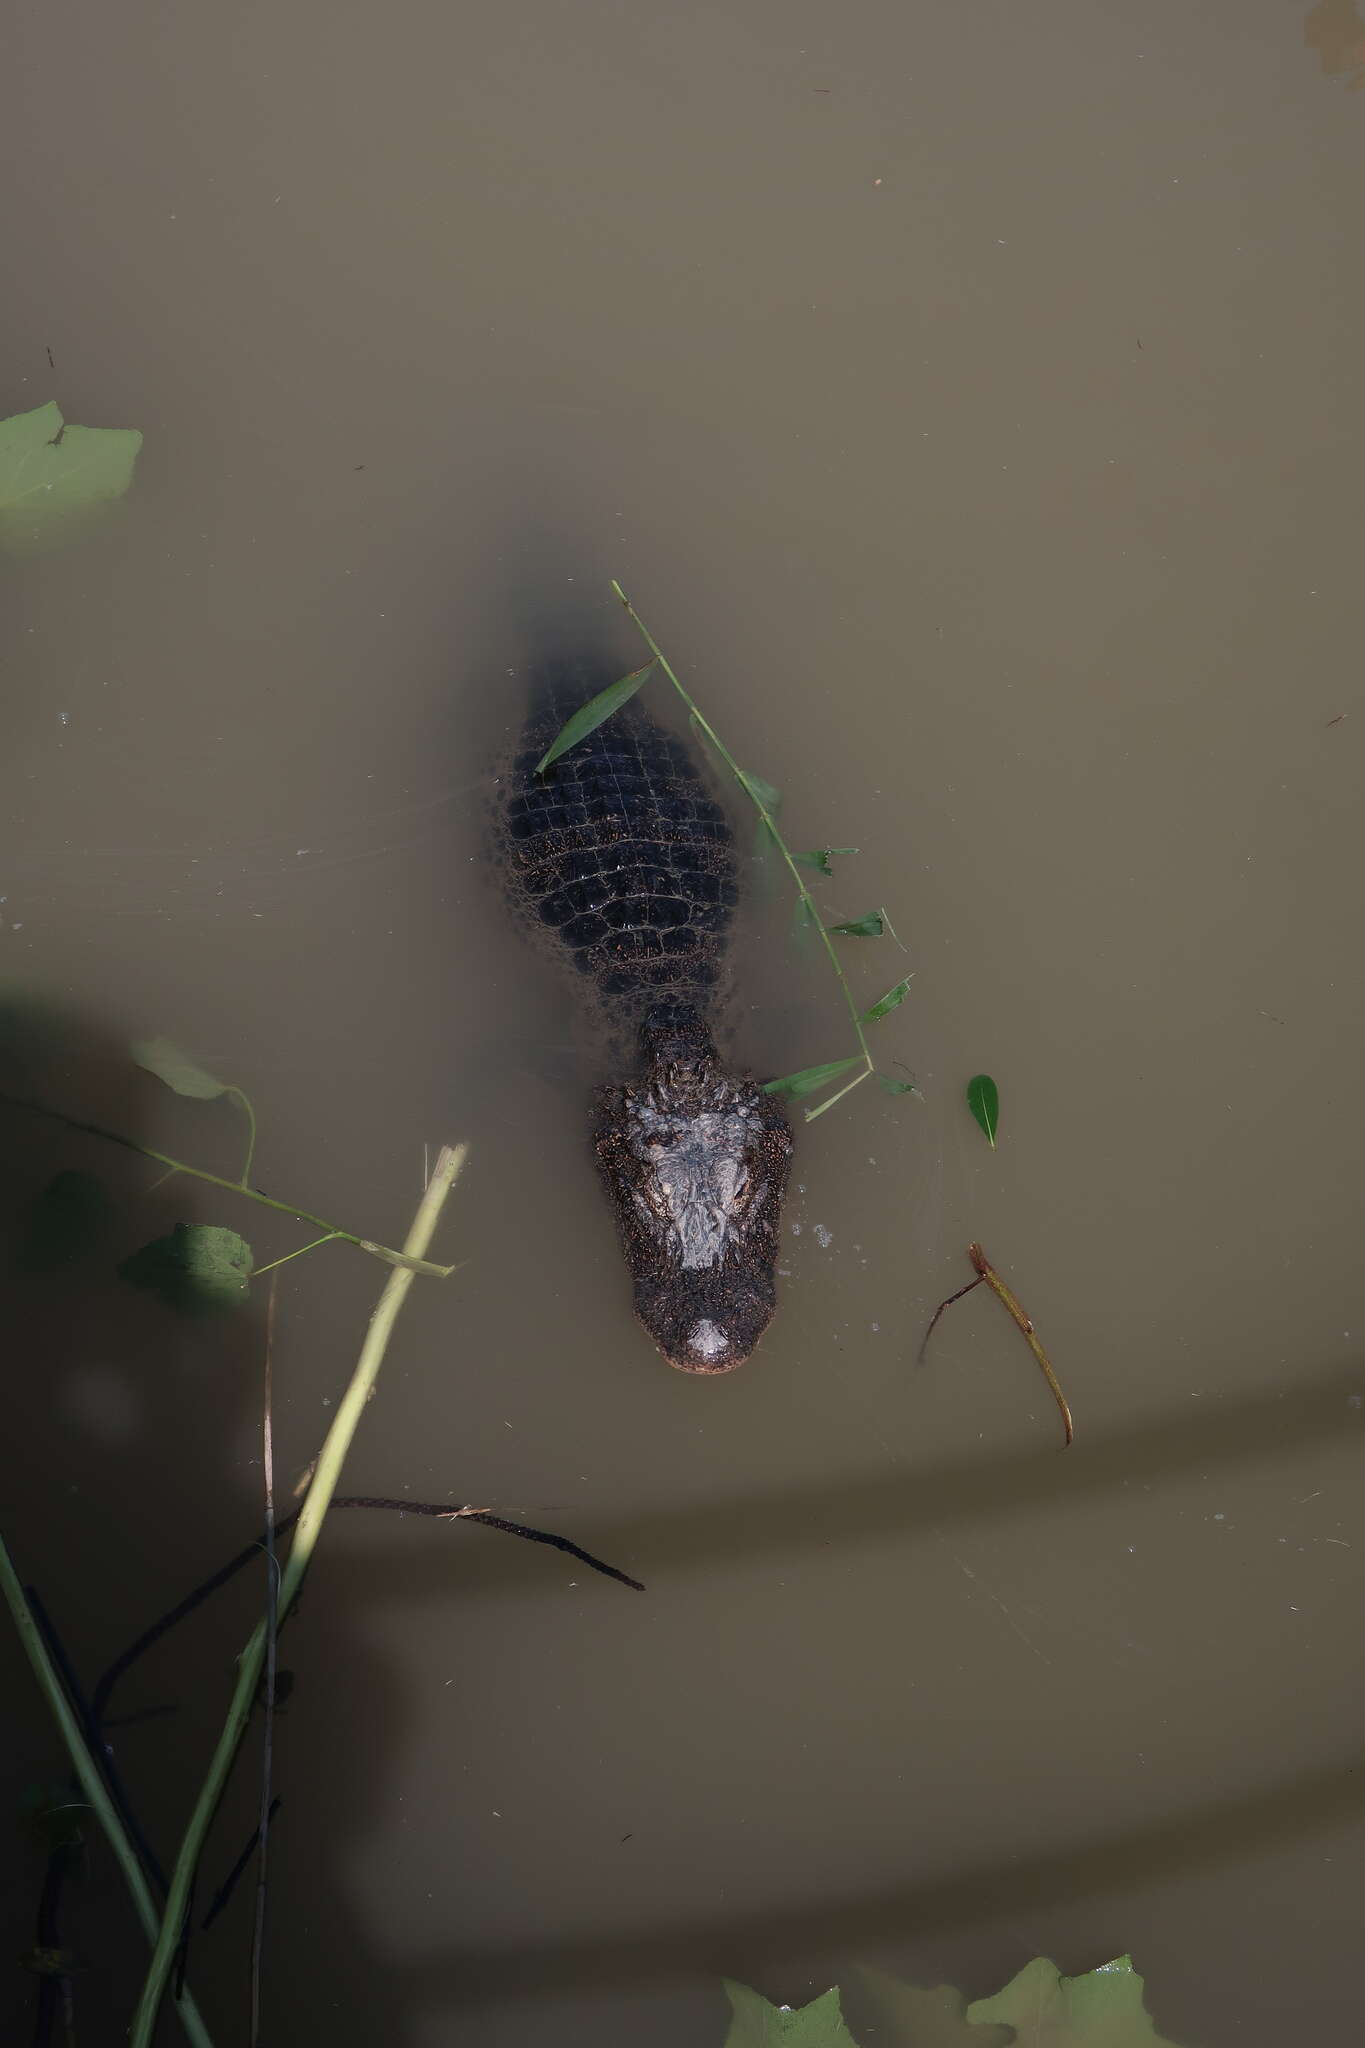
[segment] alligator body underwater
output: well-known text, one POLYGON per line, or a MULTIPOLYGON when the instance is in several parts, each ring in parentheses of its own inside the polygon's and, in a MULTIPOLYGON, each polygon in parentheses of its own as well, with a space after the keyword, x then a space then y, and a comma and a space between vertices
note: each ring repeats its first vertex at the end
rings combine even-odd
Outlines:
POLYGON ((600 686, 546 687, 535 703, 509 776, 498 836, 512 900, 571 960, 608 1025, 639 1047, 639 1071, 599 1092, 592 1131, 597 1161, 619 1224, 639 1319, 671 1365, 693 1373, 725 1373, 746 1360, 774 1314, 778 1232, 793 1137, 782 1110, 752 1077, 728 1070, 713 1039, 728 926, 738 892, 732 830, 685 743, 662 728, 634 699, 537 777, 535 766, 567 718, 600 686))

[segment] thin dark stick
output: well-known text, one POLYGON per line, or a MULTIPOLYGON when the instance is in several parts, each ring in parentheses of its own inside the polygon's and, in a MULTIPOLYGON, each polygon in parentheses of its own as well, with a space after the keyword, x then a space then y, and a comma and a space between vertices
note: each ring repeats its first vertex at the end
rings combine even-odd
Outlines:
MULTIPOLYGON (((215 1893, 200 1924, 201 1933, 208 1930, 227 1905, 258 1846, 260 1829, 254 1827, 235 1861, 215 1893)), ((269 1817, 273 1823, 283 1803, 277 1795, 271 1802, 269 1817)))
MULTIPOLYGON (((147 1628, 107 1669, 95 1688, 90 1709, 99 1727, 106 1724, 111 1697, 120 1679, 155 1644, 260 1555, 260 1541, 250 1543, 147 1628)), ((500 1518, 487 1510, 381 1497, 334 1496, 333 1508, 375 1508, 452 1520, 472 1520, 532 1542, 548 1545, 574 1557, 589 1568, 634 1590, 645 1591, 643 1584, 564 1537, 500 1518)), ((275 1523, 276 1542, 295 1524, 302 1511, 302 1503, 275 1523)))
POLYGON ((941 1302, 935 1311, 927 1328, 917 1356, 917 1363, 924 1363, 929 1342, 937 1323, 948 1306, 961 1299, 982 1283, 982 1275, 977 1278, 941 1302))
POLYGON ((263 1409, 263 1456, 266 1564, 267 1568, 264 1721, 260 1811, 258 1834, 259 1859, 250 1984, 250 2048, 259 2048, 261 1976, 265 1928, 278 1623, 278 1569, 275 1548, 275 1522, 272 1407, 274 1330, 278 1273, 273 1275, 266 1315, 263 1409))

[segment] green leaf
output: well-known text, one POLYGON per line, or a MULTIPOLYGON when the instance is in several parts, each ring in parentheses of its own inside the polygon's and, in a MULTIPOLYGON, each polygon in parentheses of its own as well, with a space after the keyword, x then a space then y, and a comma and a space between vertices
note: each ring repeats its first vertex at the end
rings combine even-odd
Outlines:
POLYGON ((870 2020, 876 2020, 875 2040, 886 2040, 889 2048, 1007 2048, 1016 2039, 1011 2027, 969 2024, 967 2001, 958 1989, 944 1984, 928 1991, 861 1965, 856 1969, 861 1993, 859 2010, 866 2006, 870 2020))
POLYGON ((778 1078, 763 1084, 762 1093, 800 1097, 817 1092, 830 1081, 854 1067, 864 1064, 861 1054, 810 1067, 778 1078))
POLYGON ((816 849, 791 853, 791 858, 795 864, 815 869, 828 877, 833 874, 832 859, 836 857, 857 854, 859 850, 855 847, 834 847, 822 849, 816 849))
POLYGON ((859 2048, 842 2017, 839 1990, 834 1987, 809 2004, 796 2010, 774 2006, 753 1989, 728 1979, 723 1983, 732 2008, 732 2020, 723 2048, 859 2048))
POLYGON ((887 927, 884 910, 876 910, 856 919, 826 926, 828 933, 862 937, 882 936, 887 927))
POLYGON ((538 775, 543 774, 547 768, 616 712, 638 691, 657 665, 653 658, 649 663, 612 684, 582 705, 567 721, 533 771, 538 775))
POLYGON ((230 1085, 211 1075, 165 1038, 135 1041, 132 1047, 133 1058, 138 1066, 153 1074, 176 1093, 186 1097, 206 1100, 215 1099, 228 1091, 230 1085))
POLYGON ((922 1100, 922 1095, 916 1084, 879 1073, 876 1077, 879 1085, 886 1094, 895 1096, 910 1094, 922 1100))
POLYGON ((20 1269, 31 1272, 51 1271, 72 1263, 90 1254, 108 1233, 114 1209, 102 1181, 88 1173, 70 1170, 58 1173, 30 1203, 21 1228, 15 1257, 20 1269))
POLYGON ((753 799, 762 805, 770 815, 775 815, 782 803, 782 791, 754 772, 740 770, 740 778, 745 788, 753 799))
POLYGON ((909 976, 897 983, 864 1012, 860 1020, 864 1024, 878 1020, 900 1005, 907 995, 913 976, 909 976))
POLYGON ((21 549, 53 536, 64 523, 124 495, 130 486, 143 435, 133 430, 67 426, 55 401, 0 421, 0 546, 21 549))
POLYGON ((989 1075, 980 1074, 973 1077, 967 1085, 966 1098, 970 1111, 986 1136, 991 1147, 995 1150, 999 1116, 999 1097, 996 1083, 989 1075))
POLYGON ((1176 2048, 1167 2038, 1159 2035, 1143 2003, 1143 1981, 1126 1955, 1084 1975, 1072 1978, 1062 1977, 1053 1963, 1040 1957, 1029 1963, 998 1995, 971 2004, 967 2018, 975 2025, 1001 2023, 1014 2027, 1017 2048, 1176 2048))
POLYGON ((150 1242, 120 1264, 119 1274, 132 1285, 148 1290, 177 1312, 188 1315, 216 1314, 245 1305, 253 1262, 251 1248, 236 1232, 224 1227, 182 1223, 168 1236, 150 1242))

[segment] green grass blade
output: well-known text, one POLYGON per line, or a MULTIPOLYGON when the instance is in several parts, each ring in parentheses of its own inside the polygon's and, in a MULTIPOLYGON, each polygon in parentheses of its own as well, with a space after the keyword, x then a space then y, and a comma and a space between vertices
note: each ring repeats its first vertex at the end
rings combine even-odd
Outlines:
POLYGON ((860 1021, 864 1024, 878 1020, 900 1005, 907 995, 913 976, 908 976, 896 984, 863 1013, 860 1021))
POLYGON ((831 848, 805 850, 792 853, 791 858, 796 864, 814 869, 827 876, 831 876, 833 872, 832 861, 834 857, 852 855, 860 851, 855 847, 835 847, 831 848))
POLYGON ((622 707, 641 687, 657 665, 652 661, 609 686, 580 707, 565 724, 533 771, 539 776, 552 764, 622 707))
POLYGON ((839 1060, 820 1064, 772 1080, 763 1085, 762 1093, 801 1097, 817 1092, 830 1081, 845 1073, 854 1066, 866 1065, 861 1054, 839 1060))
POLYGON ((859 918, 825 926, 828 933, 864 937, 882 936, 888 926, 884 911, 877 909, 859 918))

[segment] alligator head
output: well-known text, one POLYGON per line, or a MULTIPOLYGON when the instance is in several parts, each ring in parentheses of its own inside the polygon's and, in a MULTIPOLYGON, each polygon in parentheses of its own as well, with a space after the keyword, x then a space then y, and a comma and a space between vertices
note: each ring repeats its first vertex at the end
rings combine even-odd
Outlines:
POLYGON ((633 1280, 635 1312, 668 1361, 682 1370, 707 1374, 727 1372, 747 1359, 774 1313, 779 1222, 792 1144, 792 1133, 778 1104, 751 1078, 732 1075, 722 1064, 700 1013, 688 1003, 656 1004, 641 1027, 645 1069, 635 1082, 602 1091, 594 1137, 597 1156, 619 1223, 633 1280))

